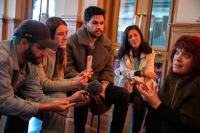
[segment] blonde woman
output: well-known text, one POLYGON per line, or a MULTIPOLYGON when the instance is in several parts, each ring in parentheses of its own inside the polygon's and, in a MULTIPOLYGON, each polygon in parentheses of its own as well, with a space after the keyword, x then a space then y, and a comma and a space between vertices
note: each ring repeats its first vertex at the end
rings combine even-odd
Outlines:
MULTIPOLYGON (((38 65, 39 75, 41 85, 45 94, 49 96, 60 98, 64 98, 67 97, 66 92, 75 90, 76 89, 86 85, 88 78, 84 72, 81 73, 76 77, 72 79, 64 79, 64 72, 67 66, 67 59, 66 50, 65 50, 68 38, 68 29, 67 25, 61 18, 55 17, 51 17, 46 20, 45 24, 48 28, 50 32, 51 36, 51 38, 55 41, 61 45, 57 48, 53 49, 49 49, 47 50, 48 54, 48 56, 44 58, 43 59, 40 65, 38 65)), ((65 112, 61 112, 57 113, 53 112, 44 113, 43 123, 41 132, 44 133, 44 132, 48 132, 65 133, 66 131, 66 116, 68 112, 69 111, 63 111, 65 112)), ((77 105, 75 106, 81 106, 85 104, 86 103, 82 103, 77 105)))

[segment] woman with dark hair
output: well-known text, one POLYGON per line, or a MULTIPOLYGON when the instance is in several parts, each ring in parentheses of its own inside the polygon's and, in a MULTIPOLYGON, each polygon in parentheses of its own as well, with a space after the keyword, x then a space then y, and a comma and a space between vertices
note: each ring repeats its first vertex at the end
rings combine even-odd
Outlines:
MULTIPOLYGON (((66 92, 79 88, 86 85, 87 82, 89 77, 91 77, 92 72, 91 71, 88 75, 83 72, 78 75, 77 77, 70 79, 64 79, 64 73, 67 66, 67 59, 66 50, 65 50, 67 42, 68 36, 68 29, 67 25, 61 18, 55 17, 51 17, 51 18, 46 19, 45 24, 48 28, 50 30, 51 38, 55 41, 61 45, 58 48, 54 49, 47 49, 48 56, 43 58, 42 62, 38 66, 38 71, 41 85, 45 94, 49 96, 60 98, 64 98, 67 97, 66 92)), ((54 112, 50 112, 44 113, 42 128, 41 132, 48 132, 65 133, 66 131, 66 116, 68 112, 69 111, 65 111, 63 112, 56 113, 54 112)), ((83 104, 79 104, 75 106, 81 106, 85 104, 83 104)))
POLYGON ((199 100, 200 92, 200 37, 194 36, 185 36, 180 37, 176 42, 171 51, 170 58, 172 65, 167 76, 163 85, 157 93, 157 85, 150 85, 149 91, 146 91, 143 85, 137 87, 142 95, 144 101, 151 105, 148 109, 148 113, 146 119, 146 132, 149 133, 196 133, 200 133, 200 98, 199 100))
POLYGON ((118 52, 118 57, 120 61, 120 68, 116 70, 116 74, 120 76, 118 85, 125 88, 129 90, 131 86, 133 90, 130 94, 130 102, 133 102, 132 116, 131 133, 139 133, 145 114, 146 110, 139 93, 134 84, 138 84, 142 83, 149 87, 149 84, 152 79, 155 83, 155 81, 158 77, 154 72, 154 58, 155 56, 154 52, 147 42, 144 41, 142 34, 137 25, 132 25, 134 26, 128 26, 125 30, 123 34, 123 38, 122 43, 118 52))

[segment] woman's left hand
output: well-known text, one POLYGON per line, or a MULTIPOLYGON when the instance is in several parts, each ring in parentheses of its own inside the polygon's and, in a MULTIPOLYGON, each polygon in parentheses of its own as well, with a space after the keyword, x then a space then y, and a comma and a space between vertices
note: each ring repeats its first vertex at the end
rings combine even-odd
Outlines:
POLYGON ((138 90, 141 94, 142 97, 145 102, 149 103, 152 107, 156 109, 161 103, 160 99, 158 97, 157 93, 157 89, 158 85, 157 84, 153 86, 153 81, 151 81, 149 90, 147 91, 145 86, 143 84, 137 85, 136 86, 138 90))
POLYGON ((158 77, 155 72, 144 71, 144 76, 146 76, 154 80, 155 82, 158 78, 158 77))

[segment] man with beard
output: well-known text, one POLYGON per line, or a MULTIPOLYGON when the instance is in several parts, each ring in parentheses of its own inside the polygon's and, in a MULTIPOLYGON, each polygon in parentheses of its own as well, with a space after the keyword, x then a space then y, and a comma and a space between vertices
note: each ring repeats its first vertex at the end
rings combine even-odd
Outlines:
POLYGON ((82 94, 86 91, 79 92, 81 93, 76 93, 70 97, 61 99, 54 98, 44 95, 41 87, 39 77, 38 78, 37 66, 41 61, 43 56, 47 56, 47 48, 55 48, 59 46, 55 41, 51 40, 50 33, 48 29, 45 25, 40 22, 32 20, 24 20, 19 26, 16 30, 12 40, 0 41, 0 56, 1 54, 0 63, 0 98, 0 114, 8 116, 5 124, 4 131, 6 133, 23 133, 25 129, 24 128, 24 124, 27 124, 27 121, 38 112, 54 111, 57 112, 63 111, 74 105, 81 106, 85 104, 89 99, 87 96, 87 100, 82 103, 69 103, 70 100, 79 100, 83 98, 82 94))
MULTIPOLYGON (((103 87, 103 91, 99 94, 106 99, 106 102, 110 103, 115 104, 113 113, 113 117, 110 129, 110 133, 122 133, 125 121, 129 103, 129 93, 126 89, 115 86, 113 86, 114 82, 114 70, 113 66, 114 54, 114 50, 112 45, 110 41, 103 32, 104 26, 104 18, 105 11, 97 7, 91 6, 86 9, 84 15, 84 24, 81 28, 77 30, 77 32, 69 37, 67 44, 67 68, 65 74, 65 78, 73 77, 77 75, 82 71, 86 69, 86 62, 88 54, 93 56, 92 64, 93 74, 90 80, 97 80, 101 82, 103 87)), ((88 108, 88 104, 81 107, 75 107, 74 112, 74 133, 85 133, 85 125, 87 120, 88 108)), ((98 104, 103 104, 99 96, 95 96, 95 102, 98 104)))

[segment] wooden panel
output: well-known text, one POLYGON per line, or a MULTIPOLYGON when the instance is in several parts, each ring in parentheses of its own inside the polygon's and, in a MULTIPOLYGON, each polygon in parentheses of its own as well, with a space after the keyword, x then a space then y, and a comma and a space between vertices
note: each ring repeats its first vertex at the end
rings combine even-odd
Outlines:
POLYGON ((155 61, 161 62, 166 60, 168 56, 168 52, 155 51, 155 61))
POLYGON ((120 47, 114 46, 113 45, 114 49, 114 56, 118 56, 117 55, 119 48, 120 47))
POLYGON ((2 18, 2 25, 1 23, 2 27, 2 40, 6 40, 11 39, 14 33, 14 31, 18 26, 21 22, 22 21, 18 19, 14 19, 8 18, 10 19, 2 18))
POLYGON ((170 43, 170 50, 171 48, 178 38, 183 35, 188 35, 199 36, 200 38, 200 24, 192 23, 194 24, 184 23, 177 23, 173 24, 169 24, 171 28, 171 32, 170 43))
MULTIPOLYGON (((142 21, 140 28, 140 29, 143 34, 145 42, 146 41, 148 41, 148 35, 150 24, 150 18, 152 7, 152 0, 138 0, 137 3, 138 3, 137 6, 137 10, 136 14, 138 13, 142 14, 144 13, 147 15, 142 17, 143 18, 140 18, 142 21)), ((139 23, 135 24, 139 26, 139 23)))
POLYGON ((0 20, 0 42, 2 39, 2 37, 3 33, 2 35, 3 31, 3 21, 1 17, 0 20))

